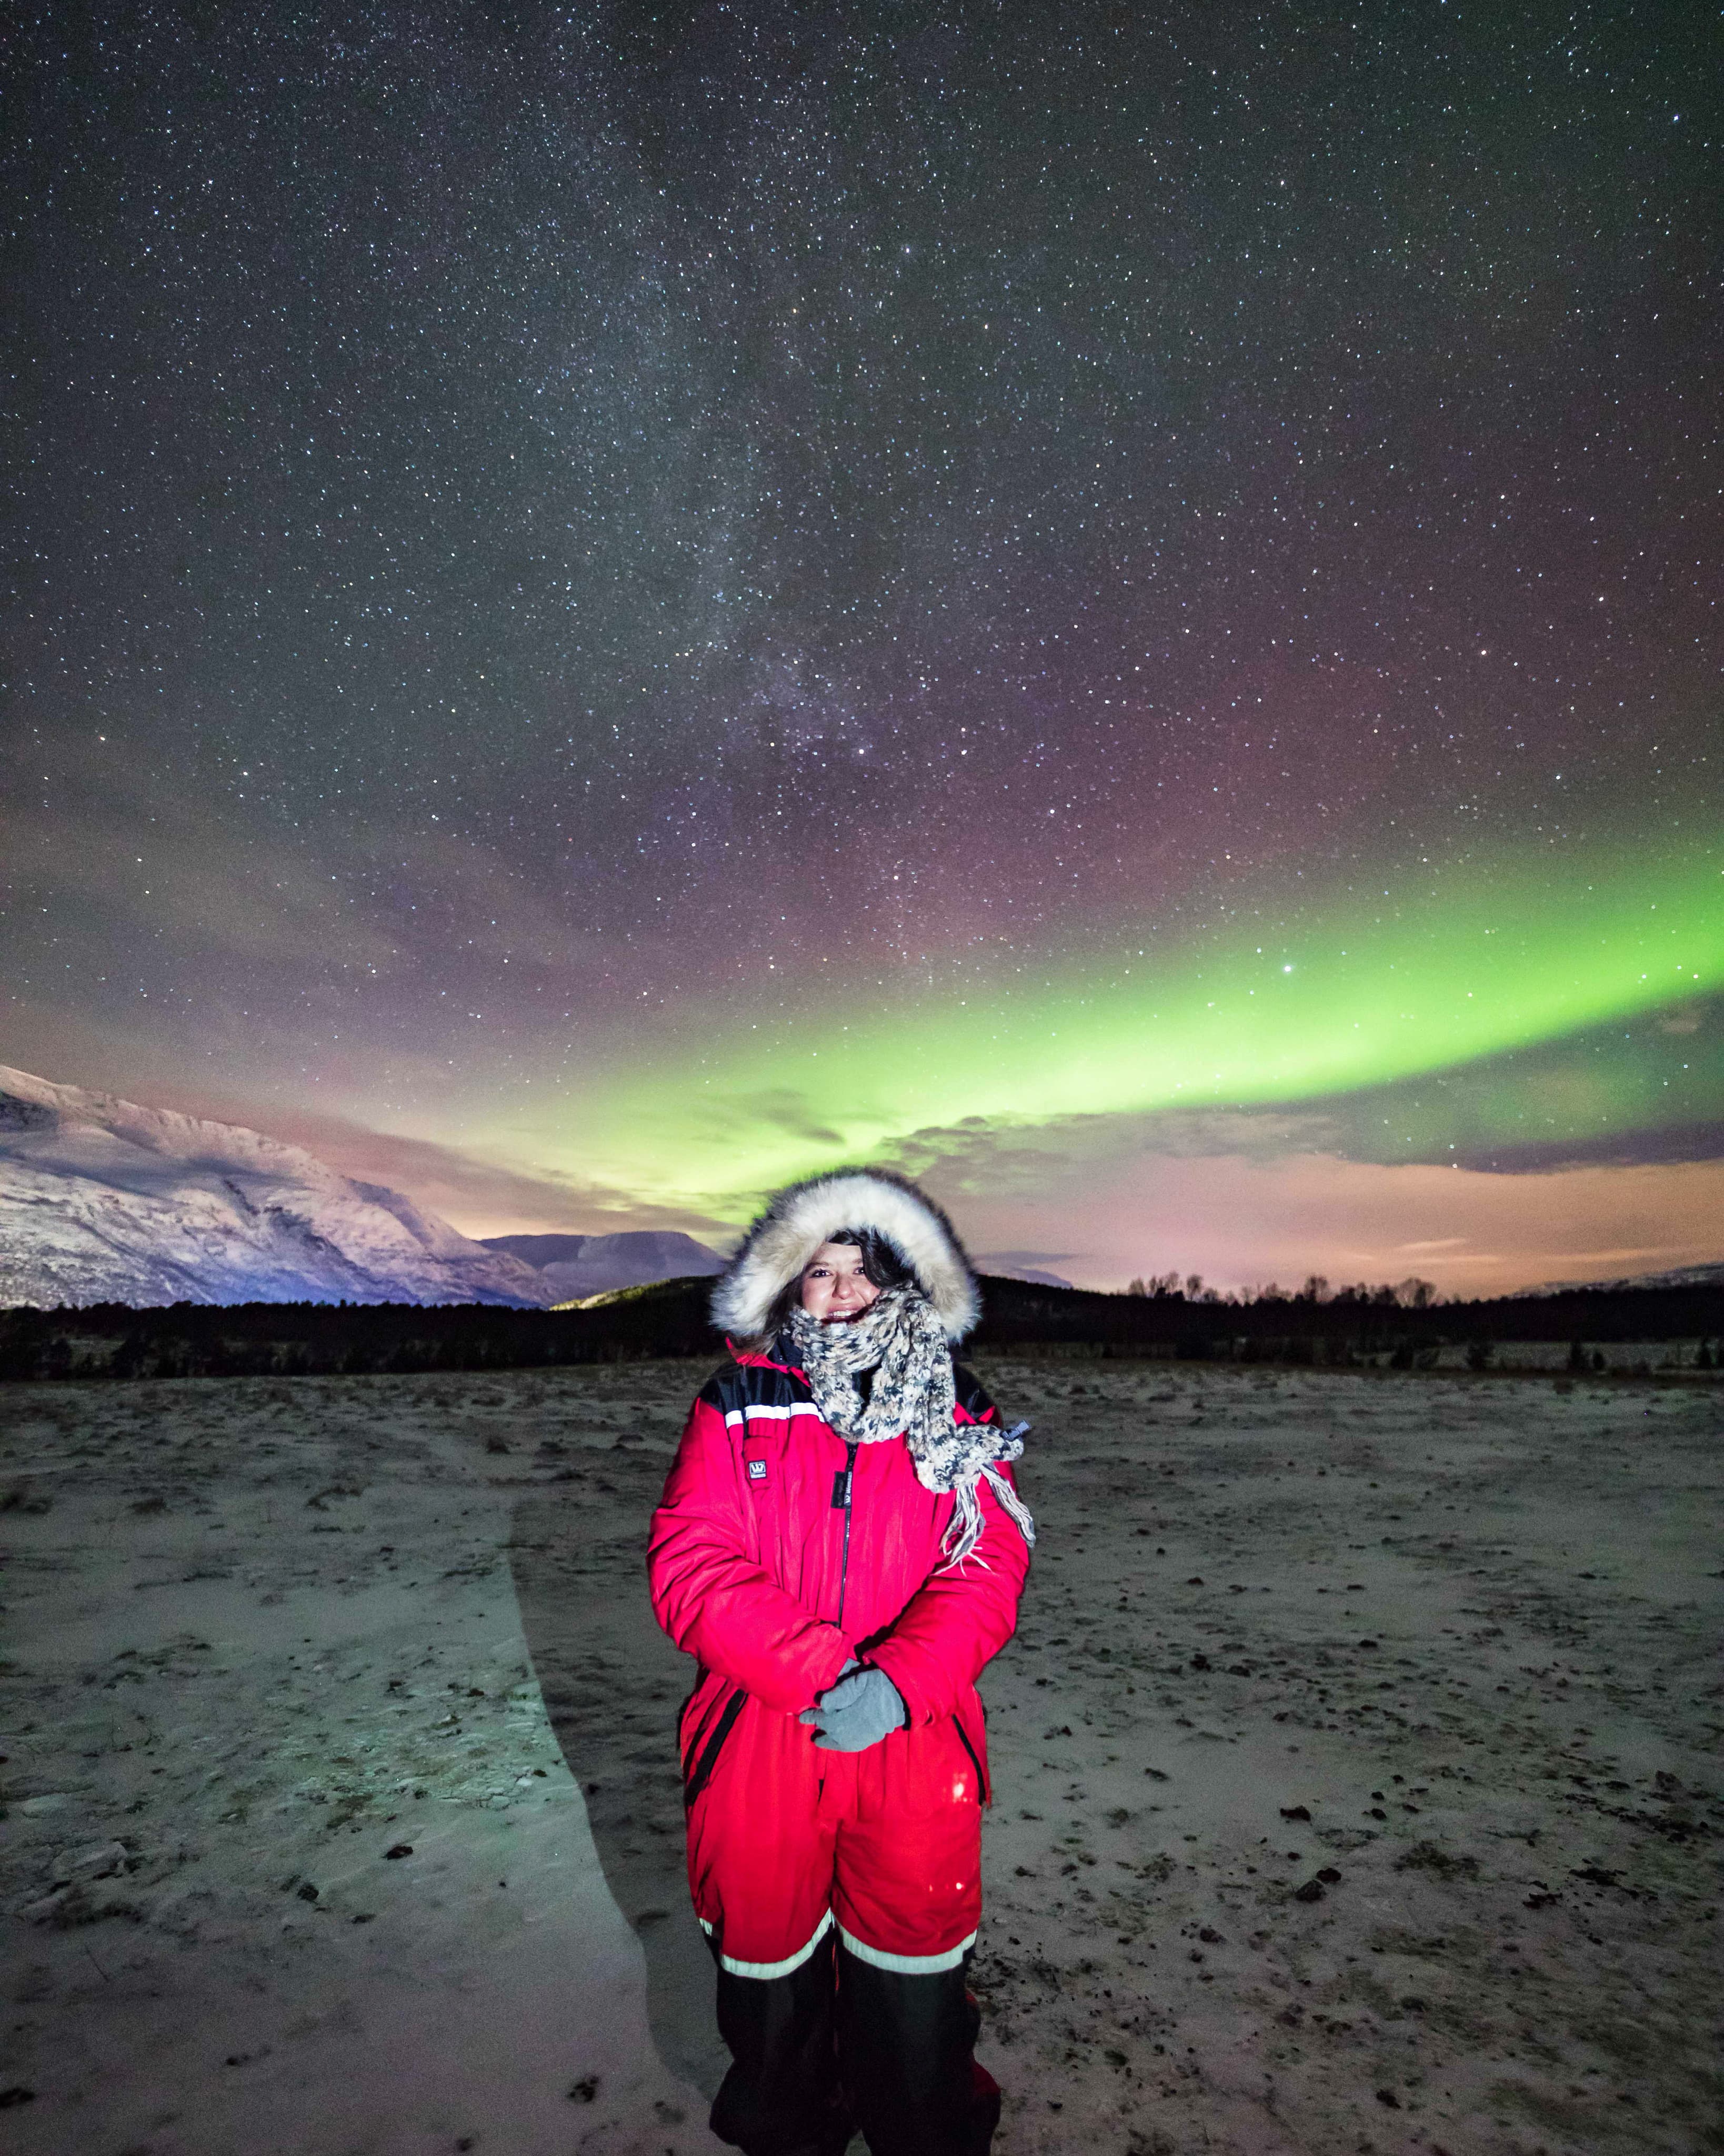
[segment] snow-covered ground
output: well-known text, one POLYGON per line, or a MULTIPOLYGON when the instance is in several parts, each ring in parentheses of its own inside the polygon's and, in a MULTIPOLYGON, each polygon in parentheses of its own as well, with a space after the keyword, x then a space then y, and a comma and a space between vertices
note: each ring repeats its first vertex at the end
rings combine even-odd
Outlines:
MULTIPOLYGON (((1034 1420, 1024 1481, 1043 1528, 1020 1635, 987 1677, 997 1802, 984 1836, 988 1903, 976 1971, 987 2057, 1007 2092, 998 2150, 1485 2156, 1698 2150, 1718 2146, 1720 1495, 1724 1394, 1705 1385, 983 1362, 1002 1404, 1034 1420)), ((685 1903, 672 1720, 689 1673, 644 1607, 644 1525, 701 1365, 660 1364, 475 1378, 255 1380, 5 1388, 5 1866, 8 2142, 23 2156, 400 2156, 461 2148, 505 2156, 712 2151, 704 2106, 718 2071, 705 1951, 685 1903)))

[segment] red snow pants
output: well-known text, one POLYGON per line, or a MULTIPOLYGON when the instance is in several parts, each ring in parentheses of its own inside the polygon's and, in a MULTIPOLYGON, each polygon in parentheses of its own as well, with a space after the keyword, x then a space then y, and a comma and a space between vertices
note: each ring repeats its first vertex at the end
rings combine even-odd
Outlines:
POLYGON ((695 1743, 687 1854, 695 1907, 719 1964, 719 2024, 735 2061, 712 2109, 713 2131, 753 2156, 839 2152, 859 2123, 874 2156, 985 2156, 998 2114, 998 2090, 972 2058, 977 2017, 962 1976, 980 1918, 981 1775, 956 1721, 950 1717, 892 1734, 859 1754, 818 1750, 796 1717, 738 1693, 727 1704, 731 1724, 695 1743))

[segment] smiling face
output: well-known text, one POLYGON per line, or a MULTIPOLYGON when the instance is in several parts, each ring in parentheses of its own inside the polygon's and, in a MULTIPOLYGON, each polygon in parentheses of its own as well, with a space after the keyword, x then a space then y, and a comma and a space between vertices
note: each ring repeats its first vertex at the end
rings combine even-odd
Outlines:
POLYGON ((881 1291, 865 1274, 862 1251, 856 1245, 842 1243, 822 1244, 806 1264, 801 1276, 800 1292, 803 1308, 822 1322, 845 1322, 860 1316, 877 1298, 881 1291))

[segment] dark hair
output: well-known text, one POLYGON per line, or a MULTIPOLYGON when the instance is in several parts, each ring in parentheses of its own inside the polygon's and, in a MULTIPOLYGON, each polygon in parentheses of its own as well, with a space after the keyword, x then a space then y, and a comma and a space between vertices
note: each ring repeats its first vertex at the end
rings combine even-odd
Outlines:
POLYGON ((871 1283, 882 1290, 910 1283, 915 1276, 895 1244, 880 1232, 873 1229, 839 1229, 824 1239, 824 1242, 856 1246, 861 1253, 864 1273, 871 1283))
MULTIPOLYGON (((875 1229, 838 1228, 823 1238, 823 1242, 854 1246, 861 1252, 863 1274, 875 1286, 882 1291, 912 1282, 916 1277, 895 1243, 875 1229)), ((770 1344, 783 1329, 800 1301, 802 1275, 812 1255, 800 1271, 780 1292, 771 1307, 760 1338, 770 1344)))

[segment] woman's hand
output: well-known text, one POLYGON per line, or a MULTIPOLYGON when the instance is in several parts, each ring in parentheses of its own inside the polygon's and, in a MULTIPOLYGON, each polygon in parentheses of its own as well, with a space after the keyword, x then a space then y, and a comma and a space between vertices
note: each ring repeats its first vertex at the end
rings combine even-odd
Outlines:
POLYGON ((839 1681, 823 1694, 814 1707, 801 1713, 800 1722, 816 1728, 815 1748, 859 1753, 905 1725, 906 1707, 902 1697, 884 1671, 853 1664, 854 1674, 841 1674, 839 1681))

